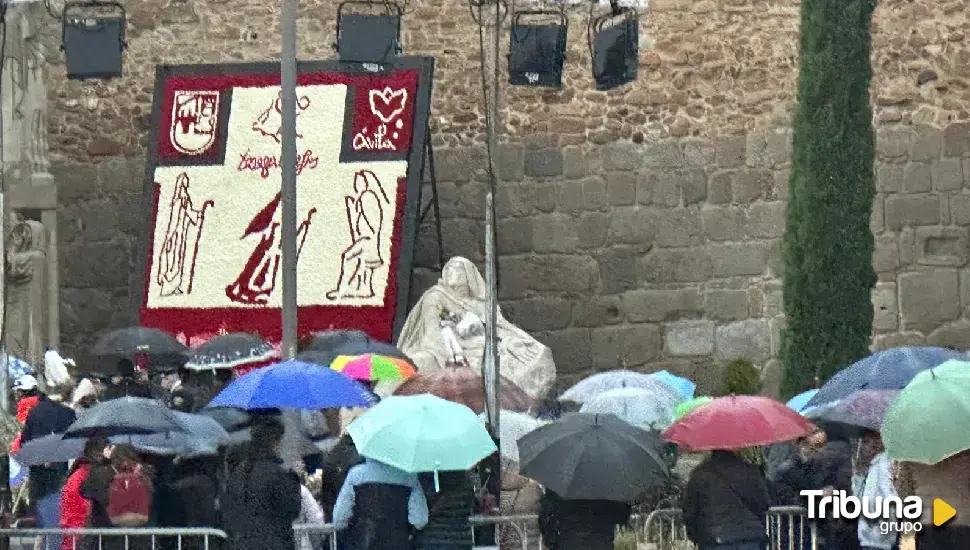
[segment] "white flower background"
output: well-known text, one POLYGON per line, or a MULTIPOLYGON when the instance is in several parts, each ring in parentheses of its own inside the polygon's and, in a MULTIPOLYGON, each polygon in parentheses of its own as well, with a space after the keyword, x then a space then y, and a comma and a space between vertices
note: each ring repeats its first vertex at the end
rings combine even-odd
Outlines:
MULTIPOLYGON (((161 185, 155 231, 148 308, 170 308, 281 307, 281 273, 267 306, 251 306, 232 302, 226 295, 226 287, 235 281, 259 240, 259 234, 241 238, 252 217, 271 201, 280 188, 280 169, 273 167, 268 178, 262 178, 258 171, 237 171, 241 155, 280 157, 280 146, 276 141, 253 130, 253 122, 276 100, 280 88, 233 88, 225 162, 224 166, 169 166, 155 168, 155 181, 161 185), (171 200, 177 177, 184 172, 190 177, 189 192, 195 209, 200 209, 206 200, 212 200, 215 205, 207 209, 198 248, 192 293, 161 297, 156 280, 160 250, 166 236, 171 200)), ((298 177, 298 221, 303 222, 310 208, 316 208, 298 263, 298 305, 381 306, 384 302, 394 225, 398 179, 407 176, 407 161, 339 163, 347 88, 343 84, 298 87, 298 98, 308 97, 311 105, 297 117, 298 156, 309 150, 320 160, 315 168, 306 167, 298 177), (386 264, 374 274, 374 298, 327 300, 325 294, 336 286, 340 274, 341 252, 351 243, 344 198, 353 195, 354 173, 365 169, 374 172, 391 202, 385 205, 381 247, 386 264)), ((187 250, 186 283, 192 251, 187 250)))

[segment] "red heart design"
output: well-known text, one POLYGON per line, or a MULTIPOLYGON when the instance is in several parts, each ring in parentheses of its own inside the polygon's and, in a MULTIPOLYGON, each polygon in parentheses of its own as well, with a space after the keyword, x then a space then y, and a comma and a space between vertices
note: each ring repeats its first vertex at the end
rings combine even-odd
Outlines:
POLYGON ((380 119, 384 124, 388 124, 392 122, 403 112, 406 105, 408 93, 406 89, 402 88, 394 91, 390 87, 386 87, 382 90, 373 89, 369 91, 369 103, 372 113, 380 119))

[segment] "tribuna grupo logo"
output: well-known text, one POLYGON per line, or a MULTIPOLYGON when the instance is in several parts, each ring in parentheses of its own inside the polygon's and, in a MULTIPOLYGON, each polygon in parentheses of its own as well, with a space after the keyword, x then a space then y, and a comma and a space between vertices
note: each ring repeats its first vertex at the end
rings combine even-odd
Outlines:
POLYGON ((920 521, 923 511, 923 503, 919 497, 858 497, 850 495, 845 491, 802 490, 800 494, 808 499, 807 506, 808 519, 823 519, 830 518, 857 519, 861 518, 879 522, 880 531, 885 534, 892 532, 906 533, 922 531, 922 525, 920 521))

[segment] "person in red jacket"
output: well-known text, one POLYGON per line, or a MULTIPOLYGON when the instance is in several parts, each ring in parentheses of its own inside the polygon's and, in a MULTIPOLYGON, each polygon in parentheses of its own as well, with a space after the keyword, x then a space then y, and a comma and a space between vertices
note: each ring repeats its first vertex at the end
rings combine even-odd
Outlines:
MULTIPOLYGON (((104 450, 107 443, 106 439, 102 437, 92 437, 85 443, 84 455, 75 462, 62 490, 59 527, 63 529, 83 528, 87 526, 91 508, 91 502, 82 496, 80 492, 81 486, 87 478, 92 464, 96 464, 105 461, 104 450)), ((81 546, 81 536, 68 536, 63 538, 61 550, 79 550, 81 546)))
MULTIPOLYGON (((40 400, 38 389, 38 383, 35 377, 31 375, 23 375, 14 382, 13 387, 17 401, 17 409, 16 418, 21 425, 25 424, 30 411, 40 400)), ((22 442, 22 433, 19 433, 10 445, 10 453, 16 453, 20 449, 22 442)))

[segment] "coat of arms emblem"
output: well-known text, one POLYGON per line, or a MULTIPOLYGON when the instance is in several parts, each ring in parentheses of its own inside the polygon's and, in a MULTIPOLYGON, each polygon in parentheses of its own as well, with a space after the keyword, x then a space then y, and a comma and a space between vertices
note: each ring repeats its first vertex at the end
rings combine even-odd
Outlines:
POLYGON ((219 91, 176 91, 174 95, 170 133, 170 141, 176 150, 187 155, 200 155, 208 151, 215 142, 216 131, 218 127, 218 119, 220 96, 219 91))

